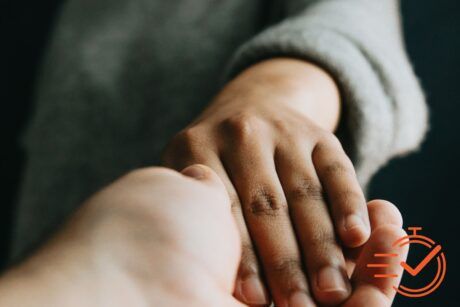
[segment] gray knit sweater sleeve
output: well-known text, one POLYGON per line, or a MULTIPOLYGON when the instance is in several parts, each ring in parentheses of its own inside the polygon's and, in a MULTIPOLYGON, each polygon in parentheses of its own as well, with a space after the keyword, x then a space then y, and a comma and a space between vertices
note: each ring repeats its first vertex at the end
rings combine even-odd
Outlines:
POLYGON ((422 91, 410 65, 402 41, 398 1, 394 0, 289 0, 284 2, 284 9, 288 16, 284 21, 269 28, 244 45, 238 50, 231 63, 229 72, 231 76, 252 64, 269 57, 286 56, 302 58, 319 64, 332 74, 341 88, 344 106, 342 143, 354 162, 360 182, 365 185, 373 174, 392 157, 410 152, 418 147, 427 129, 427 111, 422 91))

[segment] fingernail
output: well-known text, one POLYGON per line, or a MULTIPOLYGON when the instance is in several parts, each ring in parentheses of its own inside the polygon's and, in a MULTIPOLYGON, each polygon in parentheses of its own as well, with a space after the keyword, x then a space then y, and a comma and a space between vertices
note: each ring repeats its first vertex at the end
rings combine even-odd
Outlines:
POLYGON ((203 179, 206 175, 206 170, 202 167, 199 165, 191 165, 182 170, 181 174, 197 179, 203 179))
POLYGON ((314 304, 307 294, 303 292, 297 292, 290 296, 288 307, 307 307, 314 306, 314 304))
POLYGON ((240 294, 245 303, 250 304, 258 304, 256 305, 268 304, 268 298, 265 291, 264 292, 264 287, 259 278, 254 276, 252 276, 241 282, 240 287, 240 294))
POLYGON ((354 230, 358 230, 363 232, 367 232, 367 228, 364 222, 361 217, 355 214, 350 214, 352 215, 348 215, 345 221, 345 225, 344 226, 346 231, 354 230))
POLYGON ((343 292, 347 292, 347 286, 343 276, 340 271, 332 267, 324 267, 319 273, 317 277, 317 285, 320 290, 326 292, 335 292, 339 291, 343 292))

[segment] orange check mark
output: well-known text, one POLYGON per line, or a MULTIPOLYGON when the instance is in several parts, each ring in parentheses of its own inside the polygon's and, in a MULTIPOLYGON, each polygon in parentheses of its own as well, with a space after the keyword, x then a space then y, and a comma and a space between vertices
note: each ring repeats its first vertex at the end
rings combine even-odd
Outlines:
POLYGON ((432 249, 430 253, 414 268, 416 269, 413 268, 405 262, 404 261, 400 263, 403 268, 413 276, 415 276, 429 263, 431 259, 433 259, 436 255, 441 249, 441 245, 437 245, 436 247, 432 249))

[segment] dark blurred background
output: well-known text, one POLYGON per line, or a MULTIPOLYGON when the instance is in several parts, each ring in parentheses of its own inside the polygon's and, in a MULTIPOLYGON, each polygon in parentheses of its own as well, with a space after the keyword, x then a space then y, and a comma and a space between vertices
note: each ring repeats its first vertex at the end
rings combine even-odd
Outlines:
MULTIPOLYGON (((447 256, 447 279, 436 292, 422 299, 406 299, 398 296, 395 306, 460 306, 458 296, 460 289, 459 264, 455 262, 460 260, 458 231, 460 208, 460 200, 456 193, 460 193, 460 134, 460 0, 403 0, 402 5, 406 43, 412 62, 426 92, 431 111, 431 130, 420 152, 409 157, 393 161, 376 176, 371 185, 370 197, 387 199, 398 205, 403 214, 406 226, 423 226, 422 232, 441 244, 447 256)), ((0 188, 3 199, 0 204, 0 268, 5 262, 12 217, 12 206, 17 196, 24 155, 18 143, 18 137, 24 128, 32 102, 34 82, 38 66, 58 9, 63 0, 44 0, 40 1, 3 1, 0 5, 0 27, 2 34, 0 53, 1 71, 0 87, 2 148, 1 153, 1 183, 0 188)), ((423 254, 412 253, 411 258, 416 263, 423 254)))
MULTIPOLYGON (((404 226, 423 226, 422 233, 430 237, 442 245, 447 259, 447 272, 446 279, 439 289, 427 297, 416 299, 409 299, 398 296, 395 306, 460 306, 460 278, 460 263, 460 249, 459 230, 460 198, 456 193, 460 193, 460 118, 460 32, 460 0, 402 0, 402 6, 406 44, 412 62, 425 90, 431 112, 430 118, 431 128, 427 138, 420 152, 403 159, 394 160, 376 176, 372 182, 370 192, 371 197, 388 199, 398 205, 404 218, 404 226)), ((415 265, 427 252, 421 254, 411 253, 411 259, 415 265)), ((407 281, 410 276, 404 276, 407 281)))

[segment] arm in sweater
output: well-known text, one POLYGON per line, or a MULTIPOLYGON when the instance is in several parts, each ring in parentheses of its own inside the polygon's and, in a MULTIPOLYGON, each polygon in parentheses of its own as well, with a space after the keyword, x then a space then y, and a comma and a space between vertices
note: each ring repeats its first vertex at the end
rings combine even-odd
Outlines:
POLYGON ((353 161, 362 186, 367 184, 372 175, 392 157, 410 152, 419 146, 427 129, 427 111, 422 91, 410 64, 405 51, 402 38, 399 5, 397 0, 290 0, 282 2, 281 6, 285 13, 285 20, 269 28, 241 47, 235 56, 230 66, 230 75, 234 75, 243 69, 260 60, 277 56, 289 56, 303 59, 316 63, 325 69, 333 76, 340 87, 345 111, 342 116, 341 135, 342 142, 353 161))
MULTIPOLYGON (((426 111, 423 95, 406 57, 402 42, 397 1, 335 0, 318 1, 282 1, 286 19, 262 32, 239 49, 230 65, 229 77, 233 79, 196 121, 174 140, 166 155, 168 165, 177 168, 193 163, 205 163, 218 171, 235 203, 235 215, 240 224, 244 252, 235 294, 246 304, 266 304, 265 290, 259 281, 257 268, 264 270, 268 288, 277 305, 289 304, 293 301, 308 301, 308 283, 315 300, 325 304, 338 304, 349 295, 349 283, 341 277, 344 270, 343 256, 337 249, 328 213, 308 206, 316 199, 313 192, 325 188, 336 232, 347 247, 360 246, 368 237, 369 224, 363 196, 351 167, 339 147, 317 128, 334 131, 338 112, 337 88, 320 70, 312 68, 311 62, 327 71, 339 87, 342 101, 341 124, 337 134, 355 168, 360 185, 364 187, 375 172, 392 157, 409 152, 418 146, 426 130, 426 111), (261 212, 272 211, 263 208, 281 208, 287 201, 292 220, 288 223, 284 214, 276 214, 277 218, 253 218, 261 212), (296 230, 299 248, 305 256, 306 272, 291 263, 301 263, 301 258, 289 226, 296 230), (303 59, 304 63, 287 60, 272 60, 280 57, 303 59), (251 241, 258 253, 260 265, 255 259, 251 241), (305 115, 303 123, 296 115, 305 115), (276 170, 272 169, 272 153, 276 170)), ((325 203, 315 207, 326 208, 325 203)))

